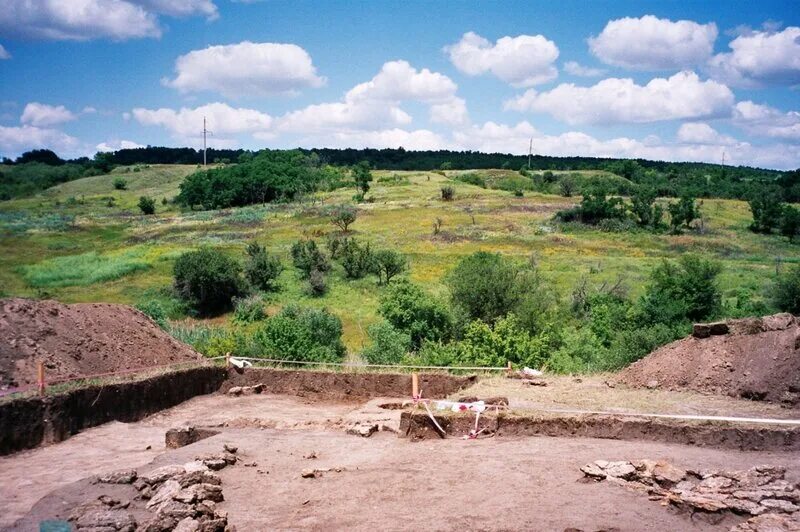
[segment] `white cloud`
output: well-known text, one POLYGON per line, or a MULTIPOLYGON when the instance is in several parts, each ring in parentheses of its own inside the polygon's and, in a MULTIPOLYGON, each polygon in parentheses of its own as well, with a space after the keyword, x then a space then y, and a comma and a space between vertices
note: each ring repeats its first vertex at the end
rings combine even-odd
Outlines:
POLYGON ((774 138, 778 138, 795 141, 800 141, 800 112, 792 111, 785 113, 772 107, 755 103, 751 101, 744 101, 736 104, 733 113, 733 123, 751 134, 774 138))
POLYGON ((84 41, 99 38, 110 38, 116 40, 150 37, 160 37, 162 33, 158 18, 159 14, 173 16, 206 15, 210 20, 217 16, 216 5, 210 0, 26 0, 6 2, 0 12, 0 34, 31 38, 84 41))
POLYGON ((67 109, 63 105, 53 106, 36 102, 30 102, 25 107, 20 119, 21 123, 39 127, 56 125, 76 119, 76 115, 67 109))
POLYGON ((729 45, 732 51, 715 55, 710 61, 708 67, 714 77, 732 85, 747 87, 756 87, 768 84, 785 85, 794 85, 800 83, 800 27, 789 27, 780 32, 766 31, 749 32, 736 37, 729 45))
POLYGON ((469 121, 465 101, 456 96, 457 86, 448 76, 425 69, 417 70, 405 61, 392 61, 384 64, 379 72, 369 81, 357 85, 345 94, 343 101, 310 105, 305 108, 288 113, 278 120, 278 130, 299 132, 384 130, 410 124, 413 118, 399 106, 404 101, 416 101, 429 104, 432 122, 456 124, 469 121))
POLYGON ((136 108, 132 110, 132 116, 141 124, 147 126, 159 126, 163 127, 179 138, 195 138, 202 136, 203 118, 207 118, 207 128, 212 131, 214 135, 226 135, 242 133, 250 133, 269 130, 272 124, 272 118, 267 114, 256 110, 244 108, 234 108, 224 103, 215 102, 192 109, 184 107, 177 111, 173 109, 163 108, 155 110, 136 108))
POLYGON ((656 78, 643 86, 637 85, 632 79, 608 78, 590 87, 582 87, 571 84, 562 84, 549 91, 540 93, 531 88, 523 94, 506 102, 505 109, 523 111, 527 110, 548 113, 560 120, 572 124, 644 123, 664 120, 708 118, 728 115, 734 102, 734 95, 728 87, 711 80, 701 81, 695 72, 684 71, 667 78, 656 78))
POLYGON ((97 113, 97 109, 95 107, 91 106, 85 106, 82 111, 83 114, 93 114, 97 113))
POLYGON ((6 50, 2 44, 0 44, 0 60, 4 60, 11 59, 11 54, 6 50))
POLYGON ((715 145, 731 145, 736 143, 736 140, 729 136, 723 135, 718 132, 706 123, 700 122, 689 122, 681 125, 677 132, 676 138, 681 143, 706 145, 710 144, 715 145))
POLYGON ((443 137, 429 130, 422 129, 409 131, 397 128, 384 130, 352 132, 341 132, 328 136, 317 138, 306 138, 306 145, 323 147, 340 148, 351 147, 360 148, 364 147, 375 148, 397 148, 402 147, 409 150, 437 150, 447 148, 448 143, 443 137))
POLYGON ((98 144, 95 149, 99 152, 111 152, 116 151, 122 149, 127 149, 144 148, 145 146, 132 141, 126 140, 113 140, 98 144))
POLYGON ((598 77, 604 75, 607 71, 603 69, 583 66, 574 61, 568 61, 563 66, 564 70, 571 75, 582 77, 598 77))
POLYGON ((176 89, 183 93, 201 91, 214 91, 230 97, 286 93, 307 87, 319 87, 325 83, 325 79, 318 76, 309 54, 302 48, 293 44, 267 43, 256 43, 245 41, 237 44, 210 46, 204 49, 192 51, 176 59, 175 69, 177 74, 175 78, 161 80, 165 85, 176 89))
POLYGON ((488 40, 472 31, 464 34, 459 42, 444 48, 454 66, 471 77, 489 72, 504 81, 516 87, 527 87, 547 82, 557 77, 558 72, 554 64, 560 53, 555 43, 540 35, 522 35, 515 37, 506 36, 499 39, 493 44, 488 40))
POLYGON ((57 130, 49 128, 42 128, 29 125, 24 125, 20 127, 10 127, 0 126, 0 151, 7 155, 17 155, 25 151, 44 148, 51 149, 62 155, 66 152, 72 152, 77 149, 80 143, 77 139, 57 130))
POLYGON ((687 68, 703 63, 711 56, 718 31, 715 23, 701 24, 687 20, 672 21, 668 19, 660 19, 650 14, 639 18, 628 17, 609 21, 601 33, 596 37, 591 37, 588 41, 591 52, 605 63, 634 70, 663 70, 687 68))

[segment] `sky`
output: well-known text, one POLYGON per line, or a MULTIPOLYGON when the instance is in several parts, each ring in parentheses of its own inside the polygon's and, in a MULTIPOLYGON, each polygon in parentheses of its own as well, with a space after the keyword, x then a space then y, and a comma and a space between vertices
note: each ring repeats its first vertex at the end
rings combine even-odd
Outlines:
POLYGON ((203 117, 207 119, 209 146, 224 148, 360 147, 469 150, 525 154, 532 138, 534 154, 565 156, 636 157, 659 160, 721 162, 780 169, 800 168, 800 5, 795 1, 490 1, 118 0, 5 0, 0 11, 0 155, 12 158, 29 149, 48 148, 67 158, 144 145, 202 147, 203 117))

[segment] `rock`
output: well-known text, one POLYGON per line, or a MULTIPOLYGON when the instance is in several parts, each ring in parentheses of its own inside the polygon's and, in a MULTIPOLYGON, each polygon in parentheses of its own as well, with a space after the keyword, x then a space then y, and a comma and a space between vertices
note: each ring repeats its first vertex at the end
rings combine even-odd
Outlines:
POLYGON ((228 465, 233 465, 237 462, 238 458, 235 454, 229 453, 225 452, 227 453, 223 453, 222 457, 228 465))
POLYGON ((193 506, 179 501, 169 500, 157 507, 156 512, 158 514, 175 518, 179 520, 188 517, 193 517, 197 513, 193 506))
POLYGON ((172 531, 175 527, 178 521, 174 518, 166 515, 156 514, 150 520, 140 524, 136 531, 137 532, 163 532, 172 531))
POLYGON ((76 528, 81 529, 98 529, 109 528, 113 530, 124 532, 133 532, 136 527, 136 520, 128 511, 121 509, 111 509, 103 508, 101 509, 91 510, 78 517, 75 521, 76 528))
POLYGON ((238 396, 242 394, 243 390, 243 388, 239 386, 233 386, 235 387, 231 387, 228 391, 227 394, 233 396, 238 396))
POLYGON ((711 492, 719 492, 733 486, 733 481, 729 478, 719 476, 717 477, 710 477, 702 480, 696 488, 698 491, 711 492))
POLYGON ((112 484, 132 484, 137 478, 137 471, 134 469, 128 469, 126 470, 119 470, 99 477, 98 482, 112 484))
POLYGON ((208 500, 215 502, 221 502, 223 499, 222 488, 218 485, 202 483, 204 484, 195 484, 183 489, 173 497, 176 500, 181 502, 190 503, 208 500))
MULTIPOLYGON (((317 459, 318 457, 318 455, 316 451, 312 451, 306 455, 303 456, 304 459, 317 459)), ((245 464, 246 467, 249 464, 245 464)))
POLYGON ((317 478, 318 474, 317 470, 311 469, 303 469, 301 472, 301 477, 304 478, 317 478))
POLYGON ((787 513, 791 513, 799 511, 800 507, 796 505, 791 502, 781 499, 764 499, 760 501, 761 505, 767 508, 776 510, 787 513))
POLYGON ((145 487, 140 491, 139 496, 142 500, 143 499, 147 500, 151 498, 153 494, 152 488, 148 487, 145 487))
POLYGON ((219 434, 219 431, 192 427, 182 427, 168 430, 165 435, 165 444, 167 448, 178 448, 186 446, 206 438, 219 434))
POLYGON ((714 322, 709 324, 710 335, 723 335, 728 334, 729 330, 728 324, 723 321, 719 322, 714 322))
POLYGON ((148 487, 148 483, 143 480, 142 478, 138 479, 132 484, 134 488, 140 491, 148 487))
POLYGON ((674 466, 664 461, 658 461, 653 468, 652 473, 653 478, 662 485, 666 484, 671 486, 680 482, 685 478, 687 474, 686 470, 674 466))
POLYGON ((742 523, 732 528, 729 532, 785 532, 789 531, 794 532, 800 531, 800 515, 796 514, 791 516, 784 514, 767 513, 756 517, 753 517, 742 523))
POLYGON ((379 430, 378 424, 371 423, 367 424, 363 424, 357 423, 357 424, 347 429, 346 432, 348 434, 357 435, 363 437, 369 437, 373 434, 379 430))
POLYGON ((730 498, 725 501, 730 509, 738 513, 753 515, 759 515, 765 512, 766 508, 757 503, 750 500, 730 498))
POLYGON ((717 512, 723 510, 728 509, 728 506, 721 497, 709 494, 705 495, 688 493, 683 493, 677 500, 678 502, 686 504, 694 508, 708 512, 717 512))
POLYGON ((532 386, 546 387, 548 385, 546 381, 541 379, 527 379, 523 381, 524 384, 532 386))
POLYGON ((186 517, 177 523, 174 532, 198 532, 200 529, 200 522, 190 517, 186 517))
POLYGON ((179 475, 185 472, 185 470, 182 466, 176 465, 168 465, 156 469, 146 474, 141 476, 142 480, 151 485, 160 483, 174 476, 179 475))
POLYGON ((225 443, 223 446, 224 451, 234 454, 238 452, 238 447, 225 443))
POLYGON ((781 313, 768 316, 762 318, 763 329, 766 331, 776 331, 788 329, 790 327, 795 323, 795 319, 792 314, 786 313, 781 313))
POLYGON ((581 471, 587 476, 598 479, 605 479, 607 476, 604 469, 595 464, 588 464, 582 467, 581 466, 581 471))
POLYGON ((211 459, 207 460, 202 461, 207 467, 213 471, 217 471, 225 468, 228 464, 227 460, 221 459, 211 459))
POLYGON ((227 394, 233 396, 248 395, 255 394, 259 394, 263 392, 265 388, 265 384, 261 383, 251 386, 236 386, 232 387, 228 390, 227 394))
POLYGON ((711 336, 711 330, 709 324, 693 324, 693 330, 692 334, 695 338, 702 339, 707 338, 711 336))
POLYGON ((619 461, 617 462, 610 462, 604 470, 607 475, 612 477, 619 478, 626 480, 632 479, 635 475, 636 471, 635 467, 629 462, 625 461, 619 461))
POLYGON ((173 500, 176 495, 182 490, 181 486, 175 479, 171 479, 164 482, 161 486, 152 496, 146 505, 147 508, 152 508, 168 501, 173 500))
POLYGON ((221 483, 221 479, 216 475, 208 471, 196 471, 192 472, 188 472, 174 478, 174 480, 178 482, 181 488, 186 488, 192 485, 205 483, 219 486, 221 483))
POLYGON ((646 388, 650 389, 654 389, 658 387, 659 386, 659 382, 656 380, 649 380, 646 384, 646 388))
POLYGON ((197 472, 205 472, 209 470, 207 466, 201 461, 194 460, 196 461, 189 462, 183 465, 184 469, 186 473, 197 472))

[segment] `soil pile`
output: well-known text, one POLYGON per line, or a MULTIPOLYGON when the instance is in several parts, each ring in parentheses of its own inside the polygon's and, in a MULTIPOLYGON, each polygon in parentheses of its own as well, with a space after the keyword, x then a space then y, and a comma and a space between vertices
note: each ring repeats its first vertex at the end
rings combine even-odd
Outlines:
POLYGON ((129 306, 113 304, 79 304, 67 305, 54 301, 37 301, 18 298, 0 299, 0 390, 36 383, 36 365, 38 360, 44 361, 47 381, 197 360, 202 357, 188 346, 175 340, 144 314, 129 306))
POLYGON ((724 325, 695 326, 695 335, 664 346, 620 372, 619 381, 630 386, 673 389, 688 389, 708 393, 724 394, 758 400, 778 401, 793 404, 800 404, 800 320, 788 314, 780 314, 772 316, 727 321, 724 325), (707 337, 701 338, 709 330, 723 332, 710 332, 707 337))

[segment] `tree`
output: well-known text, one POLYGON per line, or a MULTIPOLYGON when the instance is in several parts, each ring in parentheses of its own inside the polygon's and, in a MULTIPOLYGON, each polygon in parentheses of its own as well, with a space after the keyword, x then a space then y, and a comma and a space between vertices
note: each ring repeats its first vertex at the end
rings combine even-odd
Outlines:
POLYGON ((681 228, 690 228, 692 222, 700 217, 699 208, 696 206, 694 198, 688 195, 684 195, 675 203, 668 204, 668 210, 670 214, 670 224, 674 233, 679 233, 681 228))
POLYGON ((357 211, 355 207, 345 204, 335 206, 329 209, 329 216, 332 224, 333 224, 340 228, 343 232, 347 233, 350 225, 356 221, 357 215, 357 211))
POLYGON ((411 340, 409 335, 396 329, 389 322, 382 321, 371 325, 367 329, 368 335, 372 343, 361 352, 362 357, 370 364, 399 364, 403 358, 411 347, 411 340))
POLYGON ((632 204, 631 211, 636 219, 637 224, 643 227, 647 227, 658 228, 661 224, 663 213, 663 208, 656 204, 656 193, 654 189, 646 187, 638 187, 635 192, 631 197, 632 204))
POLYGON ((356 187, 359 191, 359 197, 361 201, 363 199, 370 188, 370 183, 373 179, 370 168, 370 165, 368 161, 362 161, 353 167, 352 172, 356 187))
POLYGON ((567 175, 562 177, 559 183, 559 187, 560 193, 563 197, 572 197, 574 194, 577 188, 575 181, 571 176, 567 175))
POLYGON ((378 276, 379 280, 379 284, 389 284, 392 278, 401 273, 407 269, 407 262, 404 256, 395 250, 386 249, 374 252, 373 259, 373 270, 378 276))
POLYGON ((452 327, 452 318, 449 311, 445 305, 429 296, 418 286, 402 279, 389 286, 381 296, 378 311, 394 328, 408 334, 414 349, 418 349, 424 340, 435 341, 444 341, 450 338, 452 327))
POLYGON ((180 296, 202 314, 211 314, 229 309, 234 297, 238 296, 244 292, 244 287, 241 275, 241 266, 229 256, 211 248, 202 249, 185 253, 178 258, 174 267, 174 283, 176 291, 180 296))
POLYGON ((339 251, 340 258, 340 262, 348 279, 358 279, 362 278, 372 271, 374 271, 374 256, 370 249, 369 243, 361 245, 354 239, 346 239, 343 242, 339 251))
POLYGON ((301 240, 296 242, 292 245, 291 252, 294 266, 301 271, 303 278, 309 278, 313 270, 316 270, 322 273, 329 271, 331 267, 330 263, 325 255, 317 246, 315 240, 301 240))
POLYGON ((784 205, 780 223, 780 231, 783 236, 787 237, 790 241, 794 241, 794 238, 800 234, 800 209, 788 205, 784 205))
POLYGON ((139 199, 138 206, 144 215, 151 215, 155 213, 155 199, 145 196, 141 196, 139 199))
POLYGON ((779 227, 782 215, 781 193, 776 187, 760 187, 753 192, 748 202, 753 218, 750 228, 753 232, 769 234, 775 229, 779 227))
POLYGON ((448 185, 441 188, 441 197, 443 201, 451 201, 454 199, 455 191, 454 187, 448 185))
POLYGON ((795 265, 785 273, 778 276, 772 291, 772 299, 775 306, 781 311, 791 313, 795 315, 800 315, 800 265, 795 265))
POLYGON ((266 320, 265 325, 253 335, 256 345, 262 349, 264 356, 287 360, 335 362, 341 360, 347 352, 341 340, 342 332, 342 324, 340 319, 325 309, 302 308, 291 303, 282 309, 278 314, 266 320))
POLYGON ((278 257, 268 253, 264 247, 255 242, 252 242, 247 245, 246 251, 247 257, 244 269, 245 275, 249 282, 255 287, 264 291, 273 291, 278 289, 277 281, 280 274, 283 270, 283 265, 278 257))
POLYGON ((721 308, 721 293, 716 279, 723 269, 718 262, 712 261, 691 254, 682 256, 676 263, 665 260, 651 272, 650 281, 641 302, 641 306, 646 321, 651 324, 658 323, 670 324, 687 319, 695 321, 705 320, 718 314, 721 308))
POLYGON ((16 160, 16 164, 23 164, 33 162, 37 162, 52 166, 58 166, 63 165, 67 162, 62 159, 54 152, 48 149, 36 149, 22 153, 16 160))
POLYGON ((123 190, 127 189, 127 182, 124 178, 118 177, 113 180, 113 185, 116 190, 123 190))

